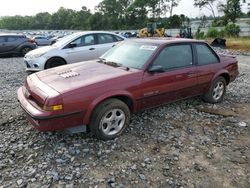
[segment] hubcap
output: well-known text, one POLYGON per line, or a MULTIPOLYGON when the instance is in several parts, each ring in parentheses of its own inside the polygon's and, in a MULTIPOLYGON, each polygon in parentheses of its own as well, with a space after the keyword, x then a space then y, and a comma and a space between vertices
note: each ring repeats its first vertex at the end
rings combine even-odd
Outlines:
POLYGON ((23 50, 23 54, 25 54, 29 52, 31 50, 28 48, 24 48, 23 50))
POLYGON ((111 136, 116 134, 120 132, 120 131, 123 127, 125 123, 125 118, 126 120, 125 114, 122 110, 118 109, 113 109, 109 111, 105 113, 105 114, 102 118, 100 122, 100 128, 105 135, 111 136))
POLYGON ((221 98, 224 92, 224 83, 220 81, 221 82, 217 82, 213 90, 212 95, 213 99, 217 101, 218 100, 221 98))

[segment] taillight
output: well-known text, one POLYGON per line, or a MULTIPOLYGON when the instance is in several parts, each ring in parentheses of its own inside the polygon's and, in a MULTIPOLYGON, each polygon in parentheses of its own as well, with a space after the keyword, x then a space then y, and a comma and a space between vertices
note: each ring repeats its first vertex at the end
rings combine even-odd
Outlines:
POLYGON ((31 43, 35 43, 35 40, 30 38, 27 40, 31 43))

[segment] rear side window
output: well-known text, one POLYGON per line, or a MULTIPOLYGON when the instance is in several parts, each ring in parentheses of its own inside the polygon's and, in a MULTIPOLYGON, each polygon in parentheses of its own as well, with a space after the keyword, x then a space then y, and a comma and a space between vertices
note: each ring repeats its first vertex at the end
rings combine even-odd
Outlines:
POLYGON ((112 35, 108 34, 100 34, 96 35, 98 36, 98 43, 100 44, 111 43, 116 42, 112 35))
POLYGON ((84 46, 92 45, 96 44, 95 43, 94 35, 88 35, 84 37, 82 42, 84 46))
POLYGON ((178 45, 168 46, 162 50, 154 62, 154 65, 158 65, 162 66, 164 70, 167 70, 179 68, 192 66, 192 50, 191 45, 185 44, 181 45, 178 45))
POLYGON ((76 47, 80 47, 85 46, 94 45, 95 43, 95 39, 94 35, 90 35, 92 34, 88 35, 85 35, 81 37, 78 38, 72 42, 70 43, 72 44, 76 44, 76 47))
POLYGON ((43 37, 37 37, 34 39, 42 39, 42 40, 47 38, 43 37))
POLYGON ((19 38, 16 36, 9 36, 7 40, 8 42, 12 42, 17 40, 19 38))
POLYGON ((117 41, 123 41, 124 39, 118 36, 114 35, 113 35, 117 41))
POLYGON ((0 36, 0 43, 6 42, 6 37, 2 36, 0 36))
POLYGON ((203 44, 196 44, 195 47, 196 45, 197 57, 198 65, 205 65, 212 64, 220 62, 219 61, 217 57, 211 50, 207 45, 203 44))

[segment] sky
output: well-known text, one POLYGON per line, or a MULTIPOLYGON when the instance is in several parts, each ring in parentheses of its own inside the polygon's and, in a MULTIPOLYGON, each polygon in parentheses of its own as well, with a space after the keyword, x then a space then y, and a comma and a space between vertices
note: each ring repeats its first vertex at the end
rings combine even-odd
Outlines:
MULTIPOLYGON (((0 8, 0 16, 7 16, 20 15, 24 16, 25 15, 34 15, 40 12, 47 12, 51 13, 55 12, 61 7, 77 10, 80 10, 82 6, 85 6, 93 11, 95 6, 102 1, 100 0, 2 0, 0 8)), ((205 9, 201 10, 198 8, 193 7, 193 0, 181 0, 179 5, 178 7, 174 9, 173 13, 176 14, 185 14, 186 16, 191 17, 201 16, 205 14, 210 15, 209 11, 205 9)))

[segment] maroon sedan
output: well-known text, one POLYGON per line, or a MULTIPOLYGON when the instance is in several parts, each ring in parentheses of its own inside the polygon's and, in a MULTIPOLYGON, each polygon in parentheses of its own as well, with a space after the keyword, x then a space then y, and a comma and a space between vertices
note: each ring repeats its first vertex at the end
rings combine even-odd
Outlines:
POLYGON ((199 95, 201 95, 206 102, 215 103, 221 102, 225 93, 227 85, 235 79, 238 74, 238 69, 237 60, 233 57, 222 55, 217 55, 207 43, 201 41, 180 39, 135 39, 126 41, 121 43, 104 54, 99 60, 67 65, 47 70, 28 76, 24 86, 18 90, 18 99, 22 107, 27 114, 29 120, 39 131, 52 131, 56 130, 88 126, 90 131, 98 138, 103 140, 112 139, 120 135, 128 125, 130 121, 130 114, 139 110, 150 108, 166 103, 199 95))

